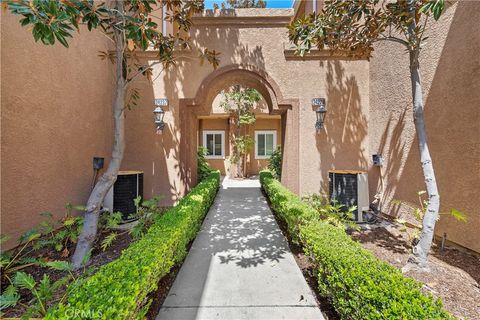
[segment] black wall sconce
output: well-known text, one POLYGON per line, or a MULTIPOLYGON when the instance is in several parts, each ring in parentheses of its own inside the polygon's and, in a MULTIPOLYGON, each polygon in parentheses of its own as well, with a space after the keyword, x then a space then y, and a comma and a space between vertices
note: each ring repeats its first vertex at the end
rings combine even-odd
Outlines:
POLYGON ((315 129, 317 130, 317 134, 324 126, 324 122, 327 110, 325 104, 325 99, 323 98, 316 98, 312 99, 312 104, 315 108, 316 118, 315 129))
POLYGON ((156 126, 157 130, 163 130, 165 126, 164 118, 165 112, 163 108, 164 107, 168 106, 168 99, 154 99, 154 104, 156 107, 153 112, 154 114, 154 122, 156 126))

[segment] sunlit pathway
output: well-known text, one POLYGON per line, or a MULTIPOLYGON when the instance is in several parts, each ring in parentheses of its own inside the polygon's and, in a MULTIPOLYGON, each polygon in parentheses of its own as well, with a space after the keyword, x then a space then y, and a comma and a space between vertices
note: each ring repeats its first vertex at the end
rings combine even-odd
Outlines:
POLYGON ((193 319, 250 319, 324 319, 311 291, 298 267, 261 191, 258 180, 248 180, 240 181, 225 179, 215 201, 206 218, 200 231, 156 319, 188 320, 193 319))

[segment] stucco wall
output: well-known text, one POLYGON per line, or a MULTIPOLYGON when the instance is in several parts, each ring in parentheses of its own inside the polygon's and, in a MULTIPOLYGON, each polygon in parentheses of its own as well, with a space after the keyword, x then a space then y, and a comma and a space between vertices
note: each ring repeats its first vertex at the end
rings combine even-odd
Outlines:
MULTIPOLYGON (((299 152, 288 159, 291 164, 295 156, 300 158, 299 166, 288 166, 284 175, 298 178, 299 193, 326 192, 328 184, 328 169, 369 170, 371 200, 380 193, 382 210, 390 214, 402 213, 405 209, 389 207, 392 198, 415 202, 417 190, 424 189, 412 118, 407 55, 395 44, 383 44, 377 47, 372 61, 352 60, 326 55, 302 60, 288 53, 287 24, 293 15, 292 10, 250 10, 208 14, 195 19, 191 34, 195 47, 214 49, 222 54, 219 68, 236 65, 249 66, 264 73, 275 83, 283 99, 295 101, 286 114, 300 114, 298 118, 268 120, 268 124, 282 132, 277 139, 280 144, 286 134, 285 126, 298 131, 296 138, 288 142, 287 148, 299 147, 299 152), (318 97, 326 97, 327 111, 325 127, 319 134, 314 130, 315 113, 310 100, 318 97), (371 153, 382 153, 386 161, 383 168, 371 167, 371 153)), ((107 50, 106 38, 83 31, 72 40, 70 49, 35 44, 29 32, 19 26, 18 17, 2 14, 1 133, 1 198, 2 232, 16 236, 39 221, 39 212, 49 211, 62 216, 65 202, 84 203, 90 190, 93 156, 109 157, 111 141, 111 102, 114 88, 111 65, 97 59, 97 50, 107 50)), ((466 225, 443 216, 438 225, 437 234, 447 232, 448 238, 480 252, 477 230, 480 226, 480 215, 474 199, 480 194, 478 180, 480 173, 480 58, 480 25, 471 22, 480 20, 480 3, 465 1, 452 5, 438 24, 433 22, 429 42, 422 54, 422 71, 426 104, 426 118, 431 150, 439 184, 443 211, 455 208, 468 213, 469 221, 466 225)), ((182 119, 181 101, 194 98, 202 91, 209 104, 220 91, 242 80, 237 73, 225 78, 215 87, 202 90, 201 85, 214 70, 208 63, 200 65, 196 50, 182 53, 177 67, 165 70, 159 65, 154 67, 153 84, 140 76, 132 86, 141 92, 138 107, 126 113, 126 151, 122 170, 144 170, 144 192, 146 197, 163 193, 165 205, 171 205, 188 190, 185 177, 189 170, 181 160, 181 147, 189 141, 180 132, 181 125, 194 126, 195 148, 199 144, 201 128, 220 129, 214 120, 182 119), (154 98, 169 98, 165 118, 166 126, 161 134, 157 134, 153 122, 154 98)), ((253 170, 266 164, 262 161, 251 166, 253 170)), ((267 129, 262 119, 255 125, 267 129)), ((148 52, 143 59, 155 59, 148 52)), ((219 163, 218 168, 225 170, 225 163, 219 163)), ((221 124, 227 126, 227 118, 221 124)))
POLYGON ((13 239, 5 245, 10 248, 21 233, 36 225, 41 219, 39 213, 49 211, 57 218, 64 216, 64 203, 84 204, 89 194, 93 171, 91 159, 95 156, 109 158, 111 145, 111 106, 113 90, 113 76, 111 64, 97 58, 98 51, 108 49, 106 39, 102 35, 89 33, 82 29, 80 35, 75 33, 69 49, 59 46, 47 47, 34 41, 31 33, 18 24, 19 17, 2 11, 1 24, 1 219, 1 233, 10 235, 13 239))
POLYGON ((223 176, 229 174, 230 164, 229 160, 230 152, 229 123, 229 118, 222 118, 220 119, 199 119, 199 141, 198 145, 204 146, 203 135, 203 130, 219 130, 224 131, 224 159, 209 159, 207 160, 212 169, 219 170, 223 176))
MULTIPOLYGON (((204 146, 203 141, 203 130, 221 130, 225 132, 225 159, 207 159, 208 163, 213 169, 220 170, 222 175, 227 175, 232 171, 231 167, 232 165, 229 160, 229 156, 233 153, 231 142, 231 139, 234 135, 233 129, 229 127, 228 118, 224 118, 216 119, 209 118, 205 119, 199 119, 199 145, 204 146)), ((277 145, 281 144, 282 139, 281 126, 281 121, 278 116, 275 118, 257 118, 256 122, 249 128, 248 134, 255 139, 255 131, 260 130, 272 130, 276 132, 277 136, 277 145)), ((268 159, 255 159, 255 146, 253 146, 247 158, 247 175, 258 175, 259 171, 265 168, 268 164, 268 159)))
MULTIPOLYGON (((442 216, 436 227, 437 236, 447 232, 447 238, 473 250, 480 251, 480 211, 476 201, 480 194, 480 57, 480 23, 474 23, 480 21, 480 1, 460 1, 449 8, 444 14, 439 22, 431 22, 428 33, 429 39, 421 54, 421 66, 429 147, 432 157, 440 194, 442 212, 447 212, 453 207, 468 214, 468 223, 459 222, 448 216, 442 216)), ((383 43, 377 46, 370 67, 370 114, 369 129, 370 151, 382 153, 385 158, 385 165, 381 168, 370 168, 370 188, 372 197, 379 191, 383 211, 393 215, 404 214, 409 209, 405 205, 401 207, 391 206, 391 199, 398 199, 417 205, 417 191, 425 189, 412 116, 411 91, 408 63, 408 57, 397 44, 383 43)))
MULTIPOLYGON (((281 124, 281 120, 279 119, 258 118, 251 129, 250 134, 255 140, 255 131, 260 131, 264 130, 276 132, 276 139, 277 145, 281 145, 282 137, 281 124)), ((267 167, 269 162, 268 159, 256 159, 255 154, 255 146, 253 146, 251 151, 249 155, 248 172, 251 175, 257 175, 259 172, 267 167)))
MULTIPOLYGON (((284 49, 288 44, 287 25, 294 13, 290 10, 243 10, 235 11, 220 19, 211 18, 208 14, 203 18, 196 18, 191 33, 193 41, 200 48, 207 47, 221 53, 219 68, 236 64, 252 66, 267 73, 276 83, 285 99, 299 99, 300 122, 295 124, 300 126, 299 139, 289 143, 299 145, 301 158, 300 169, 285 174, 299 179, 300 193, 317 192, 328 184, 327 169, 366 169, 368 154, 367 131, 369 83, 367 61, 342 61, 334 57, 326 57, 322 60, 303 60, 286 57, 284 49), (315 115, 310 101, 316 97, 326 97, 328 112, 325 132, 318 134, 314 131, 315 115)), ((179 59, 178 68, 163 71, 159 65, 154 68, 154 84, 140 81, 137 85, 143 90, 139 109, 127 115, 127 150, 124 168, 142 170, 147 173, 145 180, 147 186, 156 192, 165 194, 165 199, 173 201, 181 194, 174 190, 185 190, 181 179, 183 167, 179 160, 179 149, 170 145, 172 141, 182 143, 179 131, 181 122, 179 99, 194 98, 202 82, 214 70, 208 64, 200 65, 196 58, 179 59), (152 122, 153 98, 168 98, 170 102, 165 119, 168 125, 161 136, 155 136, 152 122), (155 180, 152 176, 152 163, 155 163, 155 180)), ((233 76, 222 90, 237 81, 233 76)), ((215 97, 219 92, 214 90, 207 94, 215 97)))

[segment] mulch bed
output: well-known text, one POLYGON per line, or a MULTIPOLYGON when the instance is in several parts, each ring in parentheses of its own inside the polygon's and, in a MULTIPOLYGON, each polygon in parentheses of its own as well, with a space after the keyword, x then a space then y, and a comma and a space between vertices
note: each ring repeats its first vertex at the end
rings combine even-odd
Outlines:
MULTIPOLYGON (((480 320, 480 255, 450 246, 446 246, 442 251, 438 243, 434 243, 429 258, 430 273, 411 270, 404 275, 411 277, 424 284, 422 291, 442 299, 445 309, 459 319, 480 320)), ((364 248, 368 249, 377 257, 400 269, 406 264, 412 249, 408 236, 405 232, 400 231, 402 226, 392 225, 385 227, 379 227, 368 230, 355 231, 351 233, 353 239, 360 242, 364 248)), ((315 294, 318 303, 326 320, 336 320, 340 317, 329 300, 321 296, 318 290, 318 286, 313 263, 298 244, 293 243, 285 223, 273 214, 282 232, 288 241, 290 249, 294 255, 295 259, 311 289, 315 294)))
MULTIPOLYGON (((125 249, 132 243, 133 239, 129 233, 120 233, 110 246, 104 251, 99 247, 103 240, 109 233, 101 233, 99 237, 95 242, 90 260, 86 268, 73 272, 75 277, 81 276, 85 272, 92 275, 100 267, 120 257, 121 253, 125 249)), ((183 262, 171 268, 169 273, 159 280, 157 290, 149 294, 148 298, 152 300, 146 319, 151 320, 155 319, 169 292, 183 263, 183 262)), ((44 274, 48 275, 52 283, 68 275, 68 272, 54 270, 47 268, 43 268, 36 266, 32 266, 21 270, 32 275, 38 283, 44 274)), ((41 258, 45 258, 50 261, 57 260, 69 260, 75 248, 75 244, 71 244, 68 248, 68 256, 66 257, 60 252, 47 248, 43 248, 35 251, 35 256, 41 258)), ((20 317, 27 309, 20 304, 14 307, 4 311, 4 318, 13 318, 20 317)), ((19 290, 21 297, 20 303, 27 304, 33 297, 27 290, 19 290)), ((56 302, 65 294, 67 288, 64 286, 55 293, 56 302)), ((8 281, 2 281, 1 287, 5 288, 9 285, 8 281)), ((189 252, 194 240, 187 245, 187 253, 189 252)))
MULTIPOLYGON (((98 243, 101 243, 105 235, 102 235, 95 246, 87 269, 92 273, 101 266, 110 262, 118 258, 123 250, 127 248, 132 241, 132 237, 127 233, 119 236, 105 252, 98 248, 98 243)), ((155 319, 163 303, 166 298, 171 287, 181 267, 181 264, 173 267, 167 275, 160 279, 157 290, 148 295, 152 300, 149 310, 147 314, 147 319, 151 320, 155 319)), ((47 274, 53 282, 67 275, 67 272, 52 270, 47 268, 43 268, 32 266, 22 270, 33 276, 37 282, 43 277, 43 274, 47 274)), ((48 260, 65 260, 66 258, 61 256, 61 252, 57 252, 53 250, 41 249, 37 252, 38 256, 48 258, 48 260)), ((4 315, 5 318, 11 318, 20 317, 25 312, 25 308, 19 304, 14 308, 10 308, 4 315)), ((22 290, 20 293, 22 297, 21 302, 26 303, 33 298, 28 292, 22 290)), ((65 293, 66 287, 62 287, 56 293, 58 300, 65 293)), ((73 273, 76 277, 81 275, 84 271, 80 270, 73 273)), ((74 245, 67 249, 73 254, 74 245)), ((187 252, 188 252, 193 242, 192 240, 188 245, 187 252)), ((2 283, 2 288, 6 288, 8 283, 2 283)))
MULTIPOLYGON (((430 272, 410 271, 405 274, 425 284, 423 290, 443 300, 445 309, 455 316, 461 319, 480 319, 480 255, 464 251, 447 245, 442 252, 438 244, 434 244, 429 259, 430 272)), ((352 238, 360 242, 363 247, 371 251, 377 257, 400 269, 405 265, 412 250, 410 243, 406 234, 400 230, 401 226, 391 225, 386 227, 380 227, 369 230, 356 231, 352 233, 352 238)))
MULTIPOLYGON (((132 241, 132 237, 127 233, 120 235, 119 236, 106 251, 102 251, 99 247, 99 244, 107 234, 101 234, 94 247, 90 261, 86 269, 88 272, 92 272, 102 265, 114 260, 119 257, 122 251, 129 246, 132 241)), ((21 270, 32 275, 38 283, 44 274, 48 275, 52 283, 53 282, 69 274, 67 272, 54 270, 47 268, 43 268, 36 266, 31 266, 21 270)), ((70 245, 68 249, 69 253, 67 257, 62 256, 62 252, 58 252, 49 248, 42 248, 35 252, 35 256, 42 257, 51 260, 69 260, 75 248, 75 245, 70 245)), ((25 312, 25 308, 18 303, 17 306, 9 309, 5 311, 4 318, 10 318, 19 317, 25 312)), ((27 304, 33 297, 27 290, 20 290, 19 292, 22 298, 20 302, 27 304)), ((66 290, 65 285, 56 292, 56 298, 60 299, 64 294, 66 290)), ((84 272, 83 268, 73 273, 75 277, 79 276, 84 272)), ((5 288, 10 284, 6 281, 2 281, 1 288, 5 288)))

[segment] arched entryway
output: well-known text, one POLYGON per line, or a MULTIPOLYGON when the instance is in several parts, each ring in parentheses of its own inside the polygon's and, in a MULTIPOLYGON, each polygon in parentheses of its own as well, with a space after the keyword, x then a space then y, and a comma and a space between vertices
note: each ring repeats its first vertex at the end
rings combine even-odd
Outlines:
POLYGON ((214 71, 205 78, 197 90, 195 97, 180 99, 180 117, 181 121, 180 130, 181 136, 180 153, 181 175, 187 190, 197 182, 197 169, 196 154, 198 145, 199 127, 199 117, 211 115, 211 104, 219 91, 231 85, 240 85, 255 89, 261 93, 268 107, 268 115, 280 115, 281 119, 282 134, 280 143, 283 147, 282 178, 282 183, 294 192, 298 192, 299 188, 299 103, 298 99, 288 99, 284 98, 277 83, 264 71, 253 66, 236 64, 222 67, 214 71))

